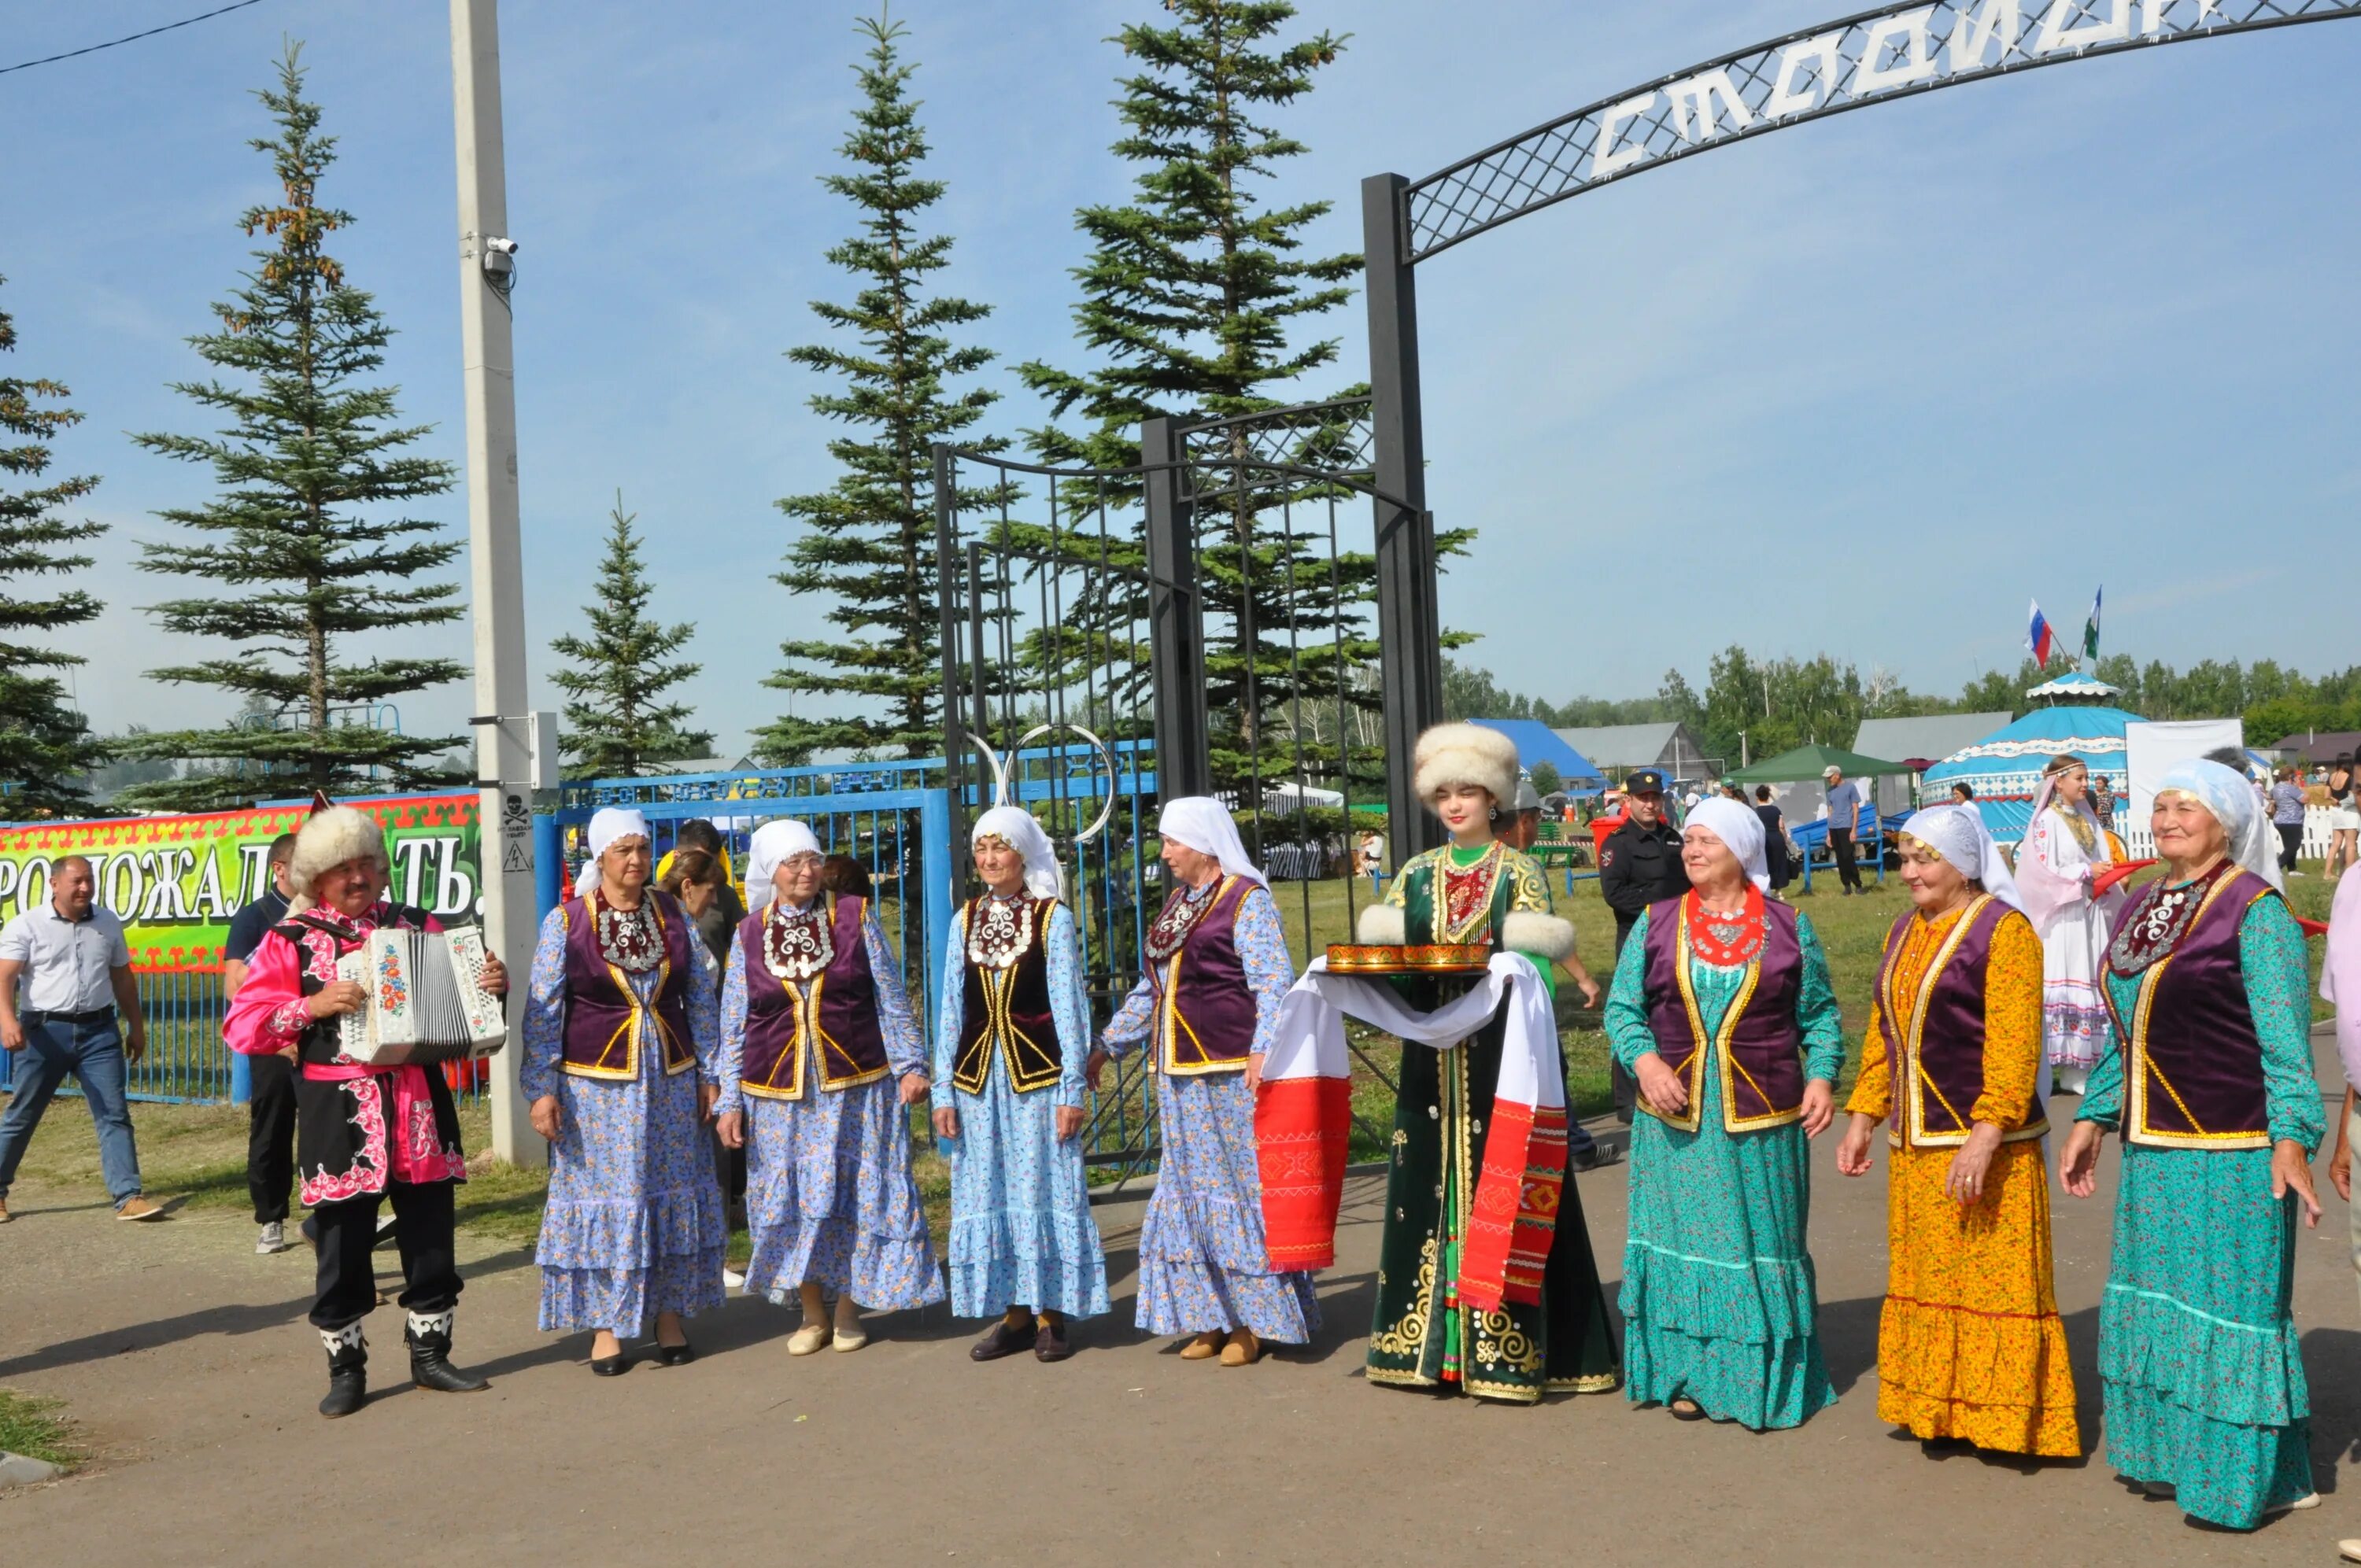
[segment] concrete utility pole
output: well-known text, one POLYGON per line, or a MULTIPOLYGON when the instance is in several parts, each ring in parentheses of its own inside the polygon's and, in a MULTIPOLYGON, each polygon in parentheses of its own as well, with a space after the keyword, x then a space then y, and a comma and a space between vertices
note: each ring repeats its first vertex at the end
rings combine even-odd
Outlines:
POLYGON ((522 996, 536 937, 524 632, 511 322, 505 284, 514 276, 507 242, 496 0, 451 0, 474 652, 480 848, 486 942, 508 965, 511 976, 511 1043, 492 1062, 491 1113, 493 1154, 522 1166, 546 1163, 546 1146, 531 1127, 520 1084, 522 996))

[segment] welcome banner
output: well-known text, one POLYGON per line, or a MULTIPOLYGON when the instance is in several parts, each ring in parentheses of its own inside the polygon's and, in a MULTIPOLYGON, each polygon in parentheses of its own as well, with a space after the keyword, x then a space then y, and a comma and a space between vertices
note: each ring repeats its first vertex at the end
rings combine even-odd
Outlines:
MULTIPOLYGON (((135 969, 142 970, 208 970, 221 963, 230 917, 269 887, 268 848, 279 834, 297 829, 309 813, 307 805, 288 805, 223 813, 35 825, 0 829, 0 919, 46 903, 53 864, 68 855, 84 855, 93 867, 98 902, 124 919, 135 969)), ((388 831, 393 898, 445 916, 476 915, 480 893, 478 796, 468 793, 345 801, 376 817, 388 831)))

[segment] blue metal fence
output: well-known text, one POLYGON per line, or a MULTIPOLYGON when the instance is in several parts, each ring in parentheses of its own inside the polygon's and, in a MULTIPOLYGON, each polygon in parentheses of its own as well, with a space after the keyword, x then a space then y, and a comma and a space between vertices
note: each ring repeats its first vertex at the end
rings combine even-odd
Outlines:
MULTIPOLYGON (((581 831, 599 806, 628 804, 647 817, 658 857, 675 846, 682 822, 701 817, 718 828, 742 879, 752 829, 766 820, 792 817, 807 823, 830 852, 851 853, 870 871, 889 942, 903 959, 905 983, 919 1019, 928 1019, 948 954, 952 918, 970 872, 964 846, 950 842, 952 795, 942 758, 914 761, 580 782, 566 785, 558 810, 536 819, 540 902, 544 913, 565 896, 588 851, 581 831)), ((1011 797, 1043 813, 1066 849, 1067 895, 1083 937, 1085 976, 1096 1025, 1103 1025, 1137 980, 1146 925, 1153 915, 1141 897, 1160 871, 1148 847, 1157 788, 1151 741, 1029 747, 1002 758, 1011 797), (1071 840, 1110 806, 1104 830, 1077 843, 1071 840)), ((1153 1168, 1156 1150, 1142 1056, 1113 1074, 1093 1104, 1088 1159, 1126 1175, 1153 1168)), ((992 804, 989 781, 965 785, 961 804, 972 814, 992 804)))
MULTIPOLYGON (((221 1036, 225 1003, 219 967, 134 971, 147 1024, 148 1050, 141 1061, 127 1068, 129 1095, 134 1101, 173 1103, 214 1102, 233 1098, 233 1055, 221 1036)), ((16 1053, 0 1053, 0 1092, 12 1088, 16 1053)), ((80 1084, 70 1079, 60 1093, 80 1094, 80 1084)))
POLYGON ((719 830, 738 877, 743 879, 752 829, 768 820, 791 817, 807 823, 829 853, 846 853, 863 864, 874 887, 879 916, 913 992, 924 992, 941 970, 955 875, 950 828, 950 796, 940 759, 586 781, 565 785, 559 808, 538 824, 539 900, 544 916, 566 895, 574 872, 588 858, 582 831, 601 806, 628 805, 646 816, 658 860, 675 846, 681 823, 704 819, 719 830))

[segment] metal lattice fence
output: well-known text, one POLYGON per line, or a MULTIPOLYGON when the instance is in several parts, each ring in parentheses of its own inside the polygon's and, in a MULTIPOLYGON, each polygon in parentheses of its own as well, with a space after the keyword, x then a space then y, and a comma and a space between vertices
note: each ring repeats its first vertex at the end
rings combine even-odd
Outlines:
MULTIPOLYGON (((939 446, 936 453, 947 747, 962 814, 989 804, 1000 784, 1040 817, 1058 846, 1082 934, 1095 1030, 1138 985, 1144 928, 1166 893, 1153 828, 1159 799, 1209 793, 1233 807, 1253 853, 1277 883, 1299 965, 1317 944, 1345 938, 1370 886, 1356 876, 1353 804, 1382 798, 1383 758, 1378 746, 1374 568, 1358 508, 1371 496, 1369 403, 1366 397, 1202 422, 1148 421, 1141 465, 1120 468, 1054 467, 939 446)), ((1151 1168, 1158 1151, 1145 1055, 1132 1058, 1093 1102, 1087 1157, 1123 1177, 1151 1168)))

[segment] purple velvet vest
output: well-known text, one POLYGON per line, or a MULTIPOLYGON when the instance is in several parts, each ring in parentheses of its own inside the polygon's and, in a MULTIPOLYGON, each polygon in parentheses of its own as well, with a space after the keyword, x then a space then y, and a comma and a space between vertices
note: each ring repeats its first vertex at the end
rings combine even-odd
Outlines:
MULTIPOLYGON (((1972 1108, 1982 1093, 1985 1035, 1985 980, 1994 933, 2015 911, 1987 894, 1960 916, 1932 957, 1916 995, 1896 995, 1894 970, 1916 916, 1907 912, 1894 922, 1886 943, 1875 994, 1893 1084, 1892 1141, 1898 1146, 1934 1147, 1963 1146, 1972 1129, 1972 1108)), ((2037 1139, 2048 1132, 2045 1109, 2036 1096, 2013 1126, 2004 1127, 2004 1142, 2037 1139)))
MULTIPOLYGON (((1795 909, 1780 902, 1765 901, 1766 938, 1723 1018, 1715 1051, 1726 1130, 1735 1133, 1780 1125, 1798 1120, 1804 1084, 1801 1031, 1795 1014, 1801 992, 1802 955, 1795 909)), ((1698 1124, 1698 1091, 1707 1046, 1701 1013, 1691 988, 1685 896, 1651 905, 1645 949, 1644 1002, 1659 1055, 1688 1084, 1688 1102, 1683 1116, 1663 1119, 1679 1130, 1695 1131, 1698 1124)))
MULTIPOLYGON (((2261 898, 2280 896, 2263 879, 2234 867, 2213 878, 2169 953, 2141 970, 2130 1017, 2125 1018, 2113 986, 2103 986, 2125 1053, 2126 1099, 2123 1125, 2125 1140, 2158 1146, 2224 1149, 2268 1147, 2270 1142, 2261 1045, 2246 988, 2239 949, 2239 928, 2247 910, 2261 898)), ((2136 933, 2166 891, 2161 883, 2150 884, 2120 918, 2118 933, 2136 933)))
MULTIPOLYGON (((1022 1094, 1057 1083, 1062 1073, 1062 1050, 1049 992, 1046 945, 1049 922, 1056 900, 1031 900, 1032 938, 1012 964, 1002 970, 985 969, 963 949, 964 995, 961 1036, 952 1076, 954 1086, 970 1094, 983 1093, 995 1056, 1005 1060, 1012 1090, 1022 1094)), ((970 938, 983 899, 970 902, 958 929, 962 944, 970 938)))
MULTIPOLYGON (((1226 878, 1208 898, 1208 905, 1188 931, 1178 950, 1161 963, 1152 960, 1147 965, 1164 1044, 1159 1067, 1166 1073, 1185 1076, 1243 1070, 1251 1049, 1258 1016, 1254 995, 1246 982, 1235 943, 1235 924, 1240 904, 1257 884, 1246 878, 1226 878)), ((1175 890, 1158 923, 1173 915, 1186 890, 1175 890)))
MULTIPOLYGON (((331 910, 314 908, 287 919, 272 928, 293 944, 302 957, 299 977, 299 994, 309 998, 335 979, 334 961, 355 949, 365 938, 331 910)), ((305 1029, 298 1044, 298 1058, 303 1063, 357 1065, 343 1058, 341 1047, 341 1014, 314 1019, 305 1029)), ((440 924, 423 909, 381 902, 370 912, 373 927, 418 930, 440 930, 440 924)), ((392 1072, 394 1067, 371 1068, 370 1072, 392 1072)))
POLYGON ((640 1051, 645 1044, 661 1043, 663 1071, 669 1076, 690 1070, 697 1061, 686 1014, 695 928, 675 899, 653 888, 644 894, 659 922, 662 948, 653 1012, 642 1008, 624 976, 601 952, 588 897, 565 903, 566 999, 561 1069, 569 1075, 609 1080, 635 1081, 641 1074, 640 1051))
POLYGON ((807 1061, 817 1059, 819 1088, 833 1092, 885 1077, 889 1066, 877 1013, 876 986, 863 937, 865 900, 826 894, 825 919, 833 951, 825 968, 806 983, 788 982, 773 974, 764 957, 764 925, 772 911, 766 906, 747 916, 739 929, 749 997, 741 1072, 742 1091, 755 1097, 796 1101, 807 1094, 807 1061))

